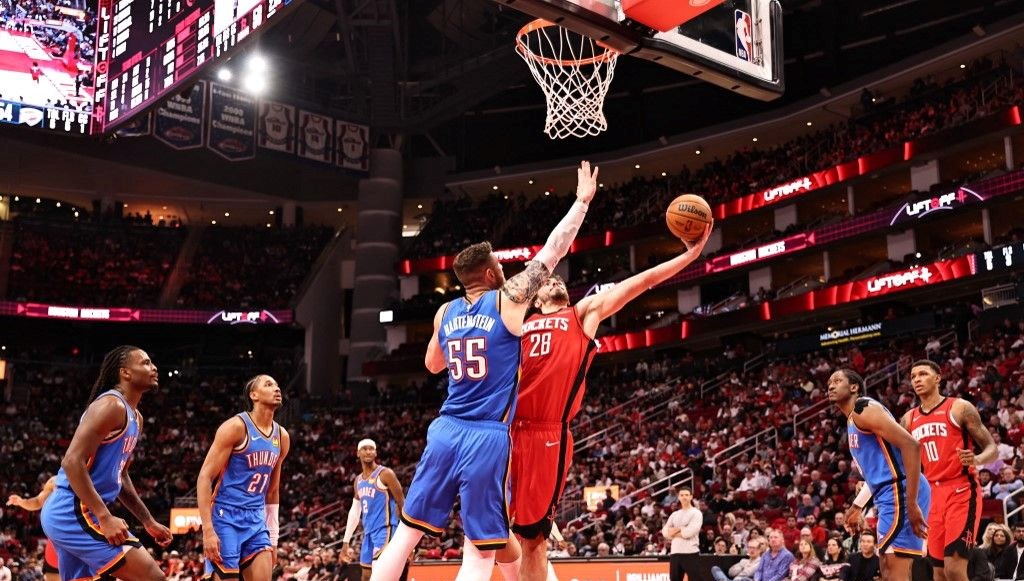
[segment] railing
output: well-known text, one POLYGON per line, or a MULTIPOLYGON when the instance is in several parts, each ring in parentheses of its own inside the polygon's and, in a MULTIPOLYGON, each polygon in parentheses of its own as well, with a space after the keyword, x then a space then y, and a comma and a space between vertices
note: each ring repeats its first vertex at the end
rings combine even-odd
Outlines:
POLYGON ((822 415, 828 412, 831 403, 827 399, 819 400, 804 408, 796 412, 793 419, 793 433, 796 434, 798 427, 804 424, 815 420, 822 415))
MULTIPOLYGON (((647 496, 651 497, 655 497, 674 488, 688 484, 692 485, 694 478, 692 471, 688 468, 684 468, 636 490, 620 498, 616 503, 620 503, 627 498, 634 500, 636 496, 643 492, 648 492, 647 496)), ((582 532, 595 526, 598 522, 592 519, 592 513, 588 513, 584 516, 590 516, 590 522, 577 528, 577 532, 582 532)))
POLYGON ((720 468, 740 456, 759 446, 772 442, 777 448, 779 439, 777 429, 773 427, 761 431, 737 443, 722 450, 709 459, 716 476, 720 468))
MULTIPOLYGON (((865 377, 865 394, 869 394, 875 392, 876 387, 887 382, 892 378, 897 378, 902 377, 909 373, 912 363, 915 359, 911 356, 900 356, 898 360, 865 377)), ((957 342, 957 336, 955 330, 950 330, 936 338, 938 339, 940 346, 939 350, 945 352, 957 342)))
POLYGON ((1020 496, 1024 493, 1024 488, 1022 488, 1012 492, 1005 497, 1002 501, 1003 506, 1004 524, 1009 523, 1011 518, 1024 511, 1024 502, 1016 501, 1017 506, 1011 510, 1008 509, 1009 501, 1015 497, 1020 496))
POLYGON ((983 309, 986 310, 1019 303, 1016 284, 1007 283, 985 288, 981 290, 983 309))

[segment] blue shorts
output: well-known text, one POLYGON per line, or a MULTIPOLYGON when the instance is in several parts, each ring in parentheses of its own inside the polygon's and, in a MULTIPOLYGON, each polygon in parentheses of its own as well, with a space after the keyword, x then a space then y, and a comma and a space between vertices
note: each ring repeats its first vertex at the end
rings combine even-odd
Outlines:
POLYGON ((461 502, 461 518, 466 536, 478 549, 487 550, 505 547, 509 535, 508 488, 511 443, 508 425, 494 421, 469 421, 442 415, 433 421, 428 430, 426 447, 419 463, 401 514, 402 522, 429 535, 439 536, 447 524, 457 496, 461 502))
POLYGON ((220 564, 207 560, 205 566, 205 576, 209 577, 215 573, 220 579, 239 578, 241 570, 251 563, 254 558, 264 551, 272 550, 266 519, 265 509, 243 509, 214 503, 212 525, 219 539, 221 559, 220 564))
MULTIPOLYGON (((873 500, 877 515, 877 543, 879 555, 889 551, 901 557, 920 557, 925 555, 925 540, 915 536, 907 515, 905 488, 905 480, 901 480, 877 488, 873 493, 873 500)), ((920 481, 917 502, 927 523, 931 497, 931 488, 922 474, 920 481)))
POLYGON ((367 567, 371 567, 373 562, 377 559, 390 539, 391 533, 393 532, 392 527, 388 526, 371 532, 364 532, 360 556, 360 565, 367 567))
POLYGON ((132 547, 141 547, 139 540, 132 536, 121 546, 110 544, 101 532, 98 520, 70 490, 57 486, 41 510, 41 521, 44 532, 57 554, 58 568, 62 581, 68 581, 85 578, 89 579, 108 576, 123 564, 126 554, 132 547))

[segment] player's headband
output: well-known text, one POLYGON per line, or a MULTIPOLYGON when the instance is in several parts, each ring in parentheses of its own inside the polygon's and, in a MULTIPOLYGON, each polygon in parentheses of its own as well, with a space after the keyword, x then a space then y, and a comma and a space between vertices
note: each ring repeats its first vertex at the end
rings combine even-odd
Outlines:
POLYGON ((377 447, 375 442, 371 439, 366 438, 360 441, 357 446, 357 450, 362 448, 368 446, 375 448, 377 447))

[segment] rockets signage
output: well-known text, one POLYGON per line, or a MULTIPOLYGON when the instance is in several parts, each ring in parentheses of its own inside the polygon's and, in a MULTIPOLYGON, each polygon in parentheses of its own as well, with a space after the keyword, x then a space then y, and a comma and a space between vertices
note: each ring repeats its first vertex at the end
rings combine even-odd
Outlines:
POLYGON ((965 205, 981 202, 985 200, 982 195, 969 188, 962 187, 955 191, 935 196, 922 200, 906 203, 899 207, 890 221, 890 226, 899 223, 919 219, 937 212, 955 210, 965 205))

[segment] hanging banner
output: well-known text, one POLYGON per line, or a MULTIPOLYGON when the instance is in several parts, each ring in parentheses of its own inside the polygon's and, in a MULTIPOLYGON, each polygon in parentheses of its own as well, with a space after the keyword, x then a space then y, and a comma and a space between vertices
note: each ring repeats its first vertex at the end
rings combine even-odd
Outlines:
POLYGON ((296 110, 294 106, 271 101, 261 101, 258 128, 258 144, 261 148, 280 152, 295 153, 296 130, 297 126, 296 119, 296 110))
POLYGON ((178 93, 173 95, 155 111, 155 127, 154 136, 170 147, 179 150, 195 149, 203 146, 205 133, 204 120, 204 113, 206 97, 206 83, 201 81, 194 84, 190 91, 184 94, 178 93))
POLYGON ((253 97, 243 92, 215 83, 210 83, 210 105, 208 111, 209 125, 207 143, 208 148, 229 161, 239 161, 255 158, 256 102, 253 97))
POLYGON ((336 149, 337 153, 336 160, 337 165, 343 168, 366 172, 369 168, 369 127, 340 120, 336 120, 336 149))
POLYGON ((300 109, 299 118, 298 141, 298 154, 305 158, 325 163, 332 163, 332 148, 334 123, 331 118, 300 109))

